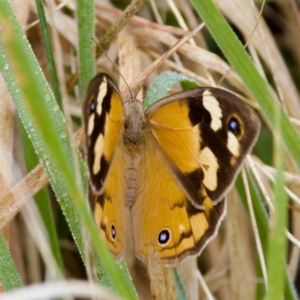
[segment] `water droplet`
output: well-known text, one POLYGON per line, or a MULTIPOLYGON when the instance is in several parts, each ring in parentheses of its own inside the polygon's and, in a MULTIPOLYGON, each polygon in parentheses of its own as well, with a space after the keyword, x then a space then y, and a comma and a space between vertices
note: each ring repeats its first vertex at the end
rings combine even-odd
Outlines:
POLYGON ((4 70, 8 70, 9 69, 9 65, 8 64, 4 64, 4 70))
POLYGON ((28 133, 28 138, 31 139, 31 135, 29 134, 28 133))
POLYGON ((65 132, 61 132, 60 134, 60 138, 64 139, 65 138, 67 137, 67 133, 65 132))
POLYGON ((56 104, 53 108, 54 111, 58 111, 59 110, 59 106, 57 105, 56 104))
POLYGON ((49 94, 46 94, 45 97, 46 101, 50 101, 51 98, 49 94))
POLYGON ((50 162, 47 160, 45 164, 47 165, 45 166, 49 166, 50 162))
POLYGON ((35 130, 33 127, 29 130, 32 132, 36 131, 35 130))

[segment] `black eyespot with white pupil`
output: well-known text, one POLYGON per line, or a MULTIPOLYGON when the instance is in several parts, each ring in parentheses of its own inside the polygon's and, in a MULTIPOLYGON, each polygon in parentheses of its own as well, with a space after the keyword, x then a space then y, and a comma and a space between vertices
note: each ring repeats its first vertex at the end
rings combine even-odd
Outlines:
POLYGON ((90 111, 93 112, 95 111, 96 107, 95 101, 93 100, 90 104, 90 111))
POLYGON ((230 132, 231 132, 236 136, 240 136, 241 132, 241 129, 239 121, 234 117, 232 117, 229 119, 228 128, 230 132))
POLYGON ((111 224, 111 236, 114 241, 116 238, 116 232, 115 225, 113 224, 111 224))
POLYGON ((158 235, 158 244, 162 245, 163 246, 167 244, 170 240, 171 237, 170 232, 169 230, 165 229, 163 229, 163 231, 162 229, 158 235))

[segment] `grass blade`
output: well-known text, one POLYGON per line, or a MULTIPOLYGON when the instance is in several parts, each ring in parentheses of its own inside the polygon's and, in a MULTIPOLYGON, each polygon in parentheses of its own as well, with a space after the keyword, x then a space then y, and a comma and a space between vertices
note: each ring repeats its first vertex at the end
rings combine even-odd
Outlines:
POLYGON ((45 47, 47 58, 49 69, 51 80, 54 92, 55 98, 61 110, 62 108, 62 100, 59 86, 58 77, 54 60, 53 53, 50 36, 47 23, 44 9, 44 5, 42 0, 36 0, 36 4, 39 17, 41 30, 42 32, 42 36, 45 47))
POLYGON ((86 90, 88 84, 92 78, 95 74, 95 69, 96 65, 95 58, 94 43, 89 37, 95 37, 94 10, 94 0, 76 0, 77 11, 77 24, 79 43, 78 47, 79 51, 79 76, 80 94, 83 96, 86 90))
POLYGON ((271 212, 270 223, 270 230, 267 253, 268 281, 268 287, 267 300, 281 300, 284 292, 285 264, 285 260, 287 248, 287 244, 286 231, 288 215, 288 197, 285 191, 284 174, 284 154, 283 147, 281 147, 279 139, 281 133, 279 124, 280 122, 280 116, 278 111, 277 113, 277 118, 278 118, 276 131, 274 152, 275 160, 274 164, 277 170, 275 181, 273 188, 274 196, 274 212, 271 212))
MULTIPOLYGON (((38 192, 34 197, 36 203, 48 234, 50 246, 54 257, 62 273, 64 272, 63 263, 59 246, 57 234, 56 232, 50 199, 47 189, 44 188, 38 192)), ((22 141, 25 157, 27 169, 30 172, 39 162, 38 158, 34 151, 32 144, 28 137, 26 132, 21 122, 19 122, 19 125, 22 141)))
POLYGON ((20 288, 23 286, 22 281, 16 269, 16 268, 9 251, 3 238, 1 234, 0 235, 0 281, 5 291, 10 291, 15 289, 20 288))
POLYGON ((187 82, 194 87, 199 87, 199 84, 197 82, 190 78, 185 75, 177 73, 172 71, 167 71, 169 72, 165 72, 157 77, 155 79, 152 83, 148 90, 145 98, 143 102, 143 109, 145 110, 152 104, 166 96, 167 92, 171 89, 174 84, 179 83, 183 83, 187 82))
MULTIPOLYGON (((250 192, 255 215, 259 234, 260 239, 265 257, 267 257, 268 245, 269 226, 268 217, 265 206, 264 201, 264 197, 259 187, 254 179, 251 174, 248 168, 246 168, 246 172, 249 185, 250 192)), ((282 271, 285 275, 283 280, 285 285, 284 298, 290 300, 298 299, 292 282, 288 274, 287 268, 285 265, 285 271, 282 271)), ((245 192, 243 182, 240 175, 239 175, 236 182, 236 187, 241 199, 244 206, 249 214, 245 192)), ((263 284, 257 284, 257 299, 264 299, 266 291, 263 284)), ((258 265, 257 270, 257 278, 262 278, 262 274, 261 272, 260 265, 258 265)))
POLYGON ((84 253, 83 241, 81 235, 81 217, 91 235, 91 239, 95 242, 95 246, 107 273, 113 289, 126 299, 135 299, 136 295, 132 287, 128 285, 124 274, 120 272, 100 237, 84 197, 87 188, 86 179, 86 170, 78 151, 76 153, 80 168, 78 176, 74 166, 72 146, 68 138, 66 125, 55 101, 52 93, 40 69, 24 34, 15 16, 9 1, 0 1, 0 23, 2 30, 0 49, 0 68, 7 83, 21 119, 31 139, 35 149, 49 177, 50 181, 63 209, 83 259, 85 258, 84 253), (17 82, 14 78, 14 74, 18 78, 17 82))

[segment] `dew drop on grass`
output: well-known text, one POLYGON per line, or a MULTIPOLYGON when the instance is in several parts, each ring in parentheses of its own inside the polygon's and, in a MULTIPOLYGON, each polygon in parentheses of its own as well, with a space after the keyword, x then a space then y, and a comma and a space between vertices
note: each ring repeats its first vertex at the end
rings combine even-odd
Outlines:
POLYGON ((65 138, 67 137, 67 133, 65 132, 61 132, 60 134, 60 138, 64 139, 65 138))
POLYGON ((9 68, 9 66, 6 62, 4 65, 4 70, 8 70, 9 68))
POLYGON ((50 101, 51 98, 49 94, 46 94, 45 97, 46 101, 50 101))

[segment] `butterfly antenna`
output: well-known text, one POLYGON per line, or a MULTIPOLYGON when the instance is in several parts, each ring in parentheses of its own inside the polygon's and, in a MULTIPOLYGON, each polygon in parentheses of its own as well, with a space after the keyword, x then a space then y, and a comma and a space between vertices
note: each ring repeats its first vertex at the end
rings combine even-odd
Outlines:
POLYGON ((191 31, 185 36, 176 42, 168 51, 163 54, 163 56, 156 60, 152 65, 145 69, 141 76, 139 84, 137 84, 138 87, 137 92, 135 96, 137 95, 139 91, 142 87, 144 83, 154 71, 154 70, 162 64, 162 62, 170 56, 180 47, 187 41, 191 38, 199 31, 205 26, 204 22, 199 25, 193 30, 191 31))
POLYGON ((98 46, 106 57, 110 62, 119 75, 120 75, 128 89, 131 99, 134 99, 134 96, 128 84, 120 71, 116 65, 112 61, 107 54, 103 48, 94 38, 90 36, 89 38, 98 46))

